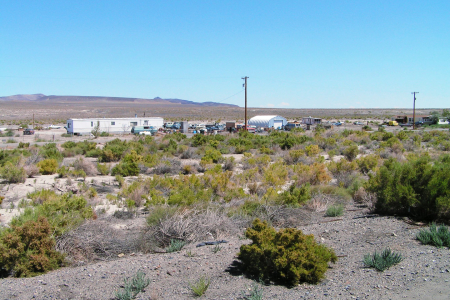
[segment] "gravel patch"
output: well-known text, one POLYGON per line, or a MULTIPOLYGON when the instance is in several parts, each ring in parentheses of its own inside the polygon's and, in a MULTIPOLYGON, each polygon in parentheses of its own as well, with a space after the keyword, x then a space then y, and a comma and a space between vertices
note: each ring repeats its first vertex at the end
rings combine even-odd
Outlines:
MULTIPOLYGON (((324 280, 317 285, 301 284, 293 288, 288 288, 271 284, 262 286, 264 299, 449 299, 450 291, 450 249, 421 245, 414 237, 421 228, 394 217, 370 215, 366 209, 348 206, 344 216, 337 218, 312 218, 316 223, 297 227, 308 234, 313 234, 318 242, 326 244, 334 249, 339 258, 337 264, 331 264, 324 280), (402 262, 381 273, 373 269, 364 267, 362 260, 365 254, 381 251, 387 247, 401 253, 404 258, 402 262)), ((0 279, 0 299, 114 299, 115 293, 123 283, 123 279, 134 275, 139 270, 143 271, 150 280, 150 285, 135 299, 190 299, 194 298, 189 286, 202 276, 206 276, 211 279, 211 284, 202 299, 243 299, 243 295, 249 295, 251 286, 254 282, 241 273, 236 263, 236 256, 241 245, 251 241, 229 236, 228 243, 220 244, 221 250, 215 253, 211 250, 216 246, 195 247, 196 243, 188 245, 179 252, 149 254, 131 253, 112 261, 101 261, 83 266, 63 268, 34 278, 10 278, 0 279)))

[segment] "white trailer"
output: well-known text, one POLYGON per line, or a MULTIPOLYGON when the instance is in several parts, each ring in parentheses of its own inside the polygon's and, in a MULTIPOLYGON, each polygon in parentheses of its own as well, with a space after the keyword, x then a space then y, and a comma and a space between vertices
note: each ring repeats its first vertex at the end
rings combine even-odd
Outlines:
POLYGON ((75 135, 84 135, 89 134, 98 127, 99 132, 116 133, 130 133, 133 126, 153 126, 159 128, 163 127, 164 122, 163 118, 157 117, 148 117, 140 118, 134 117, 136 118, 100 118, 78 119, 68 119, 65 127, 67 131, 67 133, 75 135))

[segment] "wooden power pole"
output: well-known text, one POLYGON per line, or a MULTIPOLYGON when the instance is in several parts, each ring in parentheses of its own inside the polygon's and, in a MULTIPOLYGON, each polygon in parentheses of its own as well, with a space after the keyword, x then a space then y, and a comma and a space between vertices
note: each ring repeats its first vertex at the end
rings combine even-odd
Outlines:
POLYGON ((250 78, 246 76, 242 78, 244 80, 244 84, 243 84, 245 88, 245 115, 244 126, 244 130, 247 131, 247 79, 250 78))

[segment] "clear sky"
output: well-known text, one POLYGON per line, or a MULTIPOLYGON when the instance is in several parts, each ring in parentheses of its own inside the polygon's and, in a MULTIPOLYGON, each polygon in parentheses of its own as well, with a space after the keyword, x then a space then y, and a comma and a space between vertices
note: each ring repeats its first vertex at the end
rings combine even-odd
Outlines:
POLYGON ((4 0, 0 10, 0 96, 27 94, 102 96, 150 98, 176 98, 200 102, 211 101, 244 105, 244 96, 241 77, 248 76, 248 106, 253 107, 317 108, 410 108, 414 102, 411 92, 418 91, 416 108, 450 108, 450 1, 378 0, 353 0, 268 1, 262 0, 218 1, 214 0, 202 1, 191 0, 179 1, 88 0, 68 1, 4 0))

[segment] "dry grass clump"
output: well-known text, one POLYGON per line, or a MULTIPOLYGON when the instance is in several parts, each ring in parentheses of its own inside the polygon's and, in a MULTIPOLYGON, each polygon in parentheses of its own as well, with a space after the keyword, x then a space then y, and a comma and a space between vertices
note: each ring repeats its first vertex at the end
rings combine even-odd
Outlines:
POLYGON ((182 240, 188 242, 198 241, 204 239, 219 239, 232 234, 236 234, 238 230, 237 226, 224 214, 218 210, 210 208, 204 209, 182 209, 173 214, 169 214, 159 220, 158 224, 154 226, 150 233, 153 234, 155 239, 159 245, 164 246, 169 245, 171 240, 182 240))
POLYGON ((167 159, 162 159, 160 163, 153 169, 151 173, 157 174, 160 175, 169 174, 173 175, 178 174, 182 171, 182 166, 180 161, 176 159, 170 158, 165 158, 167 159))
POLYGON ((124 253, 125 254, 139 251, 138 246, 139 231, 125 231, 112 228, 107 222, 97 220, 95 221, 88 221, 75 229, 67 232, 57 239, 56 248, 59 251, 66 254, 67 260, 73 265, 82 265, 93 261, 102 260, 107 260, 116 258, 118 254, 124 253))
POLYGON ((97 166, 93 163, 90 161, 86 159, 81 156, 80 156, 74 161, 73 166, 73 168, 78 171, 82 170, 83 171, 89 176, 97 175, 98 173, 97 166))
POLYGON ((23 168, 25 171, 27 177, 30 178, 31 178, 39 174, 39 169, 36 165, 32 164, 30 165, 25 165, 23 168))

